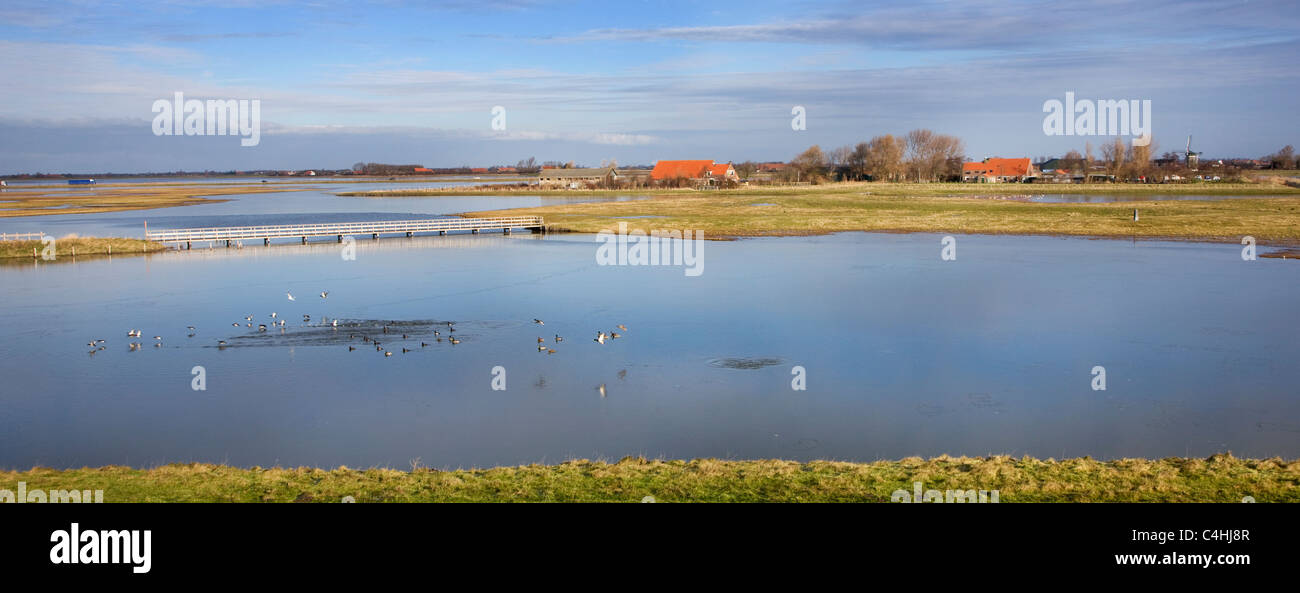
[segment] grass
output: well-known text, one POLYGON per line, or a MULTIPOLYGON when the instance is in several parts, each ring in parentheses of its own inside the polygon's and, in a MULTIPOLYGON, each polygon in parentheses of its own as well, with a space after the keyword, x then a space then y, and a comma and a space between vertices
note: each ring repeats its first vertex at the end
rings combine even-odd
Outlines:
MULTIPOLYGON (((1099 203, 1033 203, 1013 198, 1029 191, 1030 186, 998 187, 1002 199, 948 196, 951 184, 931 184, 914 190, 902 184, 845 184, 822 187, 750 189, 710 192, 680 192, 632 201, 583 203, 469 213, 465 216, 542 215, 550 230, 588 232, 615 229, 618 222, 626 222, 629 230, 674 229, 702 231, 713 238, 819 234, 852 231, 1054 235, 1237 242, 1248 234, 1264 244, 1300 245, 1300 192, 1286 188, 1212 188, 1229 194, 1254 193, 1288 197, 1246 198, 1212 201, 1183 200, 1099 203), (1131 220, 1134 208, 1140 210, 1140 221, 1131 220)), ((1088 193, 1085 186, 1066 186, 1061 193, 1088 193)))
MULTIPOLYGON (((90 255, 146 253, 166 250, 166 246, 160 243, 138 239, 118 238, 69 237, 54 240, 55 258, 90 255)), ((0 258, 26 258, 41 257, 46 246, 41 241, 0 241, 0 258)))
POLYGON ((649 495, 662 502, 888 502, 896 489, 911 491, 918 480, 926 490, 999 490, 999 502, 1239 502, 1247 495, 1259 502, 1300 502, 1300 460, 1240 459, 1224 453, 1205 459, 1190 458, 1095 460, 1088 458, 1045 460, 1002 456, 917 458, 867 463, 816 461, 806 463, 780 460, 734 461, 706 459, 687 461, 626 458, 616 463, 577 460, 559 464, 447 471, 418 468, 408 472, 391 469, 241 468, 207 464, 177 464, 142 470, 118 466, 61 470, 37 468, 21 472, 0 472, 0 488, 16 492, 20 480, 28 489, 103 490, 105 502, 338 502, 349 495, 359 502, 636 502, 649 495))

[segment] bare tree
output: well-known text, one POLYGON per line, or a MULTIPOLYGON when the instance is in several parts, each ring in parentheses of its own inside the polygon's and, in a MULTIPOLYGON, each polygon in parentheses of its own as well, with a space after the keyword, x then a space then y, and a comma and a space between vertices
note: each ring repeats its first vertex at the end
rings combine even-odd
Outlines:
POLYGON ((815 182, 824 178, 827 161, 826 157, 818 145, 813 145, 792 160, 791 165, 794 169, 798 171, 801 180, 806 181, 815 182))
POLYGON ((900 181, 905 175, 904 158, 907 148, 905 138, 888 135, 874 137, 867 145, 864 168, 875 180, 900 181))
POLYGON ((907 134, 907 164, 909 173, 914 180, 926 182, 938 180, 954 175, 960 175, 960 161, 964 160, 964 146, 961 140, 953 136, 937 134, 927 129, 916 129, 907 134), (955 173, 952 169, 954 162, 958 163, 955 173))

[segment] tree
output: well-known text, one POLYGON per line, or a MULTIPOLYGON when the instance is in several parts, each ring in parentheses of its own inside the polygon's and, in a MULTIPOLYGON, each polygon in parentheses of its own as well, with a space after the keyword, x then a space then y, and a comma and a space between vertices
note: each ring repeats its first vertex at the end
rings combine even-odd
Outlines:
POLYGON ((799 174, 800 180, 814 182, 820 179, 824 178, 827 159, 819 145, 813 145, 792 160, 791 165, 799 174))
POLYGON ((906 142, 902 137, 896 137, 888 135, 874 137, 867 145, 864 168, 875 180, 899 181, 903 178, 905 170, 903 161, 904 155, 907 149, 906 142))
POLYGON ((952 163, 964 160, 964 146, 961 140, 953 136, 937 134, 927 129, 916 129, 907 134, 907 169, 914 180, 926 182, 939 180, 954 174, 960 175, 960 163, 954 173, 952 163))
POLYGON ((1293 145, 1287 145, 1270 157, 1272 169, 1292 169, 1296 167, 1296 162, 1293 145))
POLYGON ((1066 169, 1074 172, 1079 171, 1083 168, 1084 158, 1077 150, 1072 149, 1065 154, 1061 159, 1061 166, 1057 169, 1066 169))
POLYGON ((740 179, 747 179, 758 170, 758 165, 752 161, 747 161, 734 165, 734 167, 740 179))

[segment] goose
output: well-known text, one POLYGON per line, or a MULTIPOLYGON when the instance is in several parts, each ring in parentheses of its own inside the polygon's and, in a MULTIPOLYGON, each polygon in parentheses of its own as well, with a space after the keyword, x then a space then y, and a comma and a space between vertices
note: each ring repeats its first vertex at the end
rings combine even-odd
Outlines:
POLYGON ((247 328, 252 328, 252 324, 250 323, 248 323, 246 324, 247 328))
POLYGON ((606 339, 606 334, 603 332, 598 332, 598 336, 593 340, 603 345, 606 339))
POLYGON ((348 345, 348 351, 353 351, 356 349, 355 346, 348 345))
POLYGON ((390 351, 386 352, 383 355, 387 357, 392 355, 392 352, 390 351))
POLYGON ((538 337, 536 342, 540 344, 544 342, 544 340, 542 337, 538 337))
POLYGON ((195 326, 189 325, 191 326, 187 326, 187 329, 191 331, 192 332, 196 331, 196 330, 195 326))
POLYGON ((411 350, 404 347, 400 350, 404 353, 410 352, 411 350))
POLYGON ((563 337, 562 337, 557 334, 556 334, 554 338, 554 342, 558 343, 563 341, 563 337))
POLYGON ((461 343, 461 340, 458 339, 454 337, 450 337, 450 341, 453 345, 461 343))
POLYGON ((292 301, 291 302, 296 300, 294 296, 289 292, 287 291, 286 293, 288 301, 292 301))
POLYGON ((107 341, 104 339, 97 339, 93 341, 96 343, 104 343, 107 341))
POLYGON ((157 341, 163 340, 162 339, 162 337, 160 336, 154 336, 153 339, 157 341))
POLYGON ((611 338, 620 338, 621 336, 622 335, 617 332, 611 332, 610 335, 611 338))
POLYGON ((538 350, 539 352, 543 352, 547 350, 547 347, 543 344, 539 344, 538 346, 538 350))
POLYGON ((261 333, 267 331, 267 326, 264 324, 259 324, 258 329, 261 333))
POLYGON ((273 319, 277 318, 277 314, 276 312, 272 312, 269 316, 273 319))
POLYGON ((618 324, 616 327, 624 331, 627 331, 627 327, 626 326, 622 324, 618 324))
POLYGON ((380 346, 376 345, 376 351, 383 351, 383 348, 380 346))
POLYGON ((94 341, 91 341, 86 345, 93 348, 96 345, 94 341))
POLYGON ((243 318, 247 321, 251 321, 252 320, 254 316, 252 315, 248 315, 243 318))
POLYGON ((240 323, 239 325, 236 321, 236 323, 232 323, 232 326, 235 327, 239 327, 240 323))
POLYGON ((421 342, 420 344, 422 348, 425 347, 427 347, 429 344, 425 342, 421 342))
POLYGON ((322 291, 320 294, 320 298, 324 299, 327 298, 328 294, 328 291, 322 291))
POLYGON ((439 336, 441 335, 439 331, 435 330, 433 332, 434 337, 435 336, 439 336))
POLYGON ((224 346, 228 343, 224 340, 218 340, 218 345, 220 346, 224 346))
POLYGON ((540 325, 544 325, 544 321, 543 320, 534 318, 533 321, 536 324, 540 325))
POLYGON ((140 330, 135 330, 133 329, 128 331, 128 337, 139 337, 140 335, 140 330))

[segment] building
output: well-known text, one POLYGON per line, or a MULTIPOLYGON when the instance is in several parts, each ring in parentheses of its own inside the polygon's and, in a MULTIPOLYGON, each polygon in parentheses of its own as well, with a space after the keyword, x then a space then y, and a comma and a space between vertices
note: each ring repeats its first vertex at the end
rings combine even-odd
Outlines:
POLYGON ((538 182, 541 187, 557 187, 580 188, 590 184, 605 186, 611 186, 619 180, 619 173, 612 167, 603 168, 545 168, 538 172, 538 182))
POLYGON ((1029 158, 988 158, 981 162, 968 162, 963 164, 962 177, 962 182, 1022 182, 1030 178, 1038 178, 1038 172, 1029 158))
POLYGON ((698 185, 713 185, 722 183, 726 181, 738 181, 739 177, 731 163, 717 164, 710 160, 662 160, 657 162, 650 174, 651 180, 657 182, 666 182, 676 180, 686 180, 691 181, 698 185))

